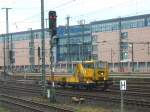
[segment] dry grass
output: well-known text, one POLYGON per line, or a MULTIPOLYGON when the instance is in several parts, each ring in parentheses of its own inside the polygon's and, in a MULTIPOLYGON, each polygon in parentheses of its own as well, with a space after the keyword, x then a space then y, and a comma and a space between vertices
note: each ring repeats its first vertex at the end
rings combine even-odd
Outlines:
POLYGON ((0 112, 10 112, 8 109, 1 107, 0 108, 0 112))
POLYGON ((76 111, 74 112, 114 112, 112 110, 105 108, 104 108, 97 106, 92 106, 86 105, 80 104, 82 105, 78 104, 64 104, 56 102, 57 103, 49 103, 49 102, 48 99, 41 97, 34 97, 33 96, 32 101, 34 101, 42 103, 48 103, 51 105, 56 105, 62 107, 71 107, 75 109, 76 111))

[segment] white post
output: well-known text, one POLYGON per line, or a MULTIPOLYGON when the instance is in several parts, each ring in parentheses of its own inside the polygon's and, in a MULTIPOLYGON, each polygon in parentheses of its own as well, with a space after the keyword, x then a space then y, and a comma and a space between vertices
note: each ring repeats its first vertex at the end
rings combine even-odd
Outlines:
POLYGON ((121 96, 121 112, 125 111, 123 110, 124 108, 124 93, 123 95, 124 91, 125 89, 126 91, 126 80, 120 80, 120 84, 121 96))
POLYGON ((125 111, 123 110, 124 106, 124 101, 123 92, 125 91, 121 90, 121 112, 125 111))

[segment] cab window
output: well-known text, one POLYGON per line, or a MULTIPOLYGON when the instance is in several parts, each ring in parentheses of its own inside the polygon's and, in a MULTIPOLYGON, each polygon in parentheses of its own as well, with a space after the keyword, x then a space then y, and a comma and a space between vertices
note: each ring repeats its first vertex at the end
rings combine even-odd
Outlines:
POLYGON ((94 64, 92 63, 84 63, 84 68, 94 68, 94 64))

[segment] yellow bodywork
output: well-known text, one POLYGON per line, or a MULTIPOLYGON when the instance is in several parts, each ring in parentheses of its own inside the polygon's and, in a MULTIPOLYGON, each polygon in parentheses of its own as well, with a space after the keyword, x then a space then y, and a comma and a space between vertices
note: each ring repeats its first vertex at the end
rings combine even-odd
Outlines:
MULTIPOLYGON (((109 70, 107 62, 97 61, 83 61, 85 62, 78 63, 76 66, 75 70, 73 74, 67 74, 69 75, 65 74, 61 75, 57 76, 59 75, 54 75, 54 80, 55 82, 70 83, 94 83, 96 82, 108 80, 109 76, 109 70), (97 67, 96 65, 100 64, 101 62, 103 65, 103 67, 97 67)), ((47 77, 47 79, 51 81, 51 77, 47 77)))

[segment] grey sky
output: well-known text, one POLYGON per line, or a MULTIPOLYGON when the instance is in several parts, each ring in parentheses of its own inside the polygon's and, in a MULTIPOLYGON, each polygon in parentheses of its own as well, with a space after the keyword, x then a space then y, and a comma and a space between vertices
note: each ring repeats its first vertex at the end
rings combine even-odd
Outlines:
MULTIPOLYGON (((45 18, 47 18, 48 12, 50 10, 55 10, 57 11, 58 21, 58 25, 65 25, 66 23, 66 16, 70 15, 70 24, 78 24, 77 21, 84 19, 87 24, 91 21, 109 19, 113 18, 129 16, 142 14, 146 14, 150 13, 150 7, 149 9, 150 4, 150 0, 44 0, 45 4, 45 18)), ((12 8, 9 12, 9 26, 10 32, 15 32, 28 30, 30 28, 36 29, 40 29, 40 4, 41 0, 0 0, 0 8, 6 7, 10 7, 12 8)), ((5 10, 0 10, 0 33, 4 33, 6 32, 5 23, 5 10)))

